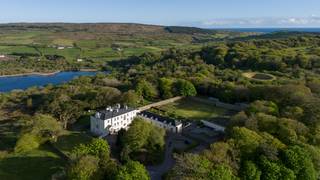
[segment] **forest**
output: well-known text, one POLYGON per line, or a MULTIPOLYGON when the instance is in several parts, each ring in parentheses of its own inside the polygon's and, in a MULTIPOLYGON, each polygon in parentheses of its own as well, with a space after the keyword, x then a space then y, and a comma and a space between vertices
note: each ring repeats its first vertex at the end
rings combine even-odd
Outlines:
MULTIPOLYGON (((13 177, 4 169, 9 158, 22 156, 40 149, 49 141, 53 141, 63 135, 65 131, 70 130, 82 119, 90 115, 89 110, 97 109, 118 103, 123 103, 134 107, 176 96, 197 96, 214 97, 228 103, 245 102, 249 104, 248 108, 232 117, 223 140, 214 144, 199 154, 185 153, 175 154, 176 163, 173 169, 165 175, 164 179, 276 179, 304 179, 317 180, 320 176, 320 58, 319 52, 320 36, 307 34, 293 37, 277 38, 248 39, 215 43, 203 46, 199 49, 171 48, 160 53, 149 52, 115 61, 109 61, 103 69, 111 71, 111 74, 99 74, 94 77, 81 77, 66 84, 55 86, 49 85, 43 88, 32 87, 27 90, 0 94, 1 121, 9 124, 11 132, 0 131, 0 177, 13 177), (242 74, 248 72, 256 72, 269 74, 275 77, 273 80, 263 81, 252 80, 242 74)), ((155 157, 163 150, 165 133, 147 125, 137 119, 129 130, 121 133, 118 142, 121 148, 121 162, 114 162, 110 156, 108 144, 95 140, 78 146, 72 150, 71 163, 61 162, 60 166, 65 170, 65 178, 74 179, 150 179, 144 165, 159 160, 150 158, 148 163, 136 157, 145 150, 150 157, 155 157), (86 171, 80 171, 85 167, 86 171)))

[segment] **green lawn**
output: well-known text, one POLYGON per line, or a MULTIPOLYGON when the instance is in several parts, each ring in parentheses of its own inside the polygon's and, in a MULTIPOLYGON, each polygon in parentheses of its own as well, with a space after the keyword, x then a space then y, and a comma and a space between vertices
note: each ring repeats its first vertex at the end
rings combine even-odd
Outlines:
POLYGON ((165 111, 170 115, 170 114, 174 115, 178 117, 183 117, 187 119, 194 120, 198 120, 211 119, 216 117, 223 116, 227 113, 227 110, 220 108, 208 103, 204 103, 194 100, 190 98, 186 98, 184 99, 167 105, 160 108, 161 109, 165 111))
POLYGON ((64 153, 65 155, 70 156, 73 149, 77 146, 81 144, 85 144, 91 141, 92 137, 91 137, 84 133, 76 132, 70 132, 67 134, 59 137, 56 143, 54 143, 54 146, 64 153))
POLYGON ((6 157, 0 160, 0 179, 7 180, 5 179, 16 180, 24 180, 47 179, 51 179, 52 175, 62 169, 66 165, 66 161, 59 157, 49 145, 42 145, 39 149, 28 152, 23 154, 19 154, 11 153, 6 157))

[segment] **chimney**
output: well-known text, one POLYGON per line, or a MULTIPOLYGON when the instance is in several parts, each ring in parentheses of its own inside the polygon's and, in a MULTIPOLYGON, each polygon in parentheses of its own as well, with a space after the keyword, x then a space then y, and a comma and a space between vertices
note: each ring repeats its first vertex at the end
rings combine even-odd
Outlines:
POLYGON ((95 116, 97 117, 95 118, 100 118, 101 116, 100 112, 97 112, 95 116))

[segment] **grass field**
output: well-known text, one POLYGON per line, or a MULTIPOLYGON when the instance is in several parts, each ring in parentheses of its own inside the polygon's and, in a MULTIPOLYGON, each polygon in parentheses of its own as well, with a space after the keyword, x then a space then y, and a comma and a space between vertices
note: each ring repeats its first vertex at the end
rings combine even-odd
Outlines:
MULTIPOLYGON (((20 127, 18 121, 10 120, 1 120, 0 123, 0 179, 7 180, 7 179, 14 180, 22 180, 47 179, 51 179, 51 176, 57 172, 65 167, 67 163, 65 159, 58 154, 56 149, 55 149, 49 144, 43 144, 37 149, 22 153, 16 153, 12 151, 14 147, 20 132, 20 127)), ((68 156, 75 147, 82 143, 88 143, 92 138, 84 133, 78 132, 74 132, 66 131, 64 135, 60 136, 54 146, 68 156)))
POLYGON ((83 133, 77 132, 70 132, 67 134, 59 137, 56 143, 53 145, 66 155, 69 156, 71 155, 72 150, 76 147, 81 144, 85 144, 91 141, 92 137, 89 136, 83 133))
POLYGON ((66 165, 66 161, 59 157, 49 145, 42 145, 39 149, 33 150, 29 152, 21 154, 12 153, 0 160, 0 179, 7 180, 5 179, 16 180, 22 180, 47 179, 51 179, 52 175, 62 169, 66 165))
POLYGON ((186 98, 184 99, 161 107, 160 109, 166 111, 168 115, 169 113, 178 117, 182 117, 191 120, 201 120, 210 119, 221 116, 227 114, 227 110, 215 106, 210 104, 200 102, 190 98, 186 98))
POLYGON ((76 60, 76 59, 80 54, 80 50, 75 48, 68 48, 61 50, 59 50, 55 48, 39 48, 39 49, 42 53, 44 55, 58 55, 63 56, 68 60, 76 60))
POLYGON ((270 74, 265 73, 249 72, 245 72, 247 73, 243 73, 242 75, 247 78, 252 80, 259 81, 272 81, 276 79, 276 77, 270 74))
POLYGON ((5 54, 20 53, 27 53, 38 54, 38 53, 34 48, 26 46, 0 46, 0 54, 5 54))

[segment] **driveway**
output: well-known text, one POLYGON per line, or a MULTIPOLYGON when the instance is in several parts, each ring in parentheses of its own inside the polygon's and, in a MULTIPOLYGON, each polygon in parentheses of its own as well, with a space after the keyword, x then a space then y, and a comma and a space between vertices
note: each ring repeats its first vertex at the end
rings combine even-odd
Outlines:
POLYGON ((173 149, 174 147, 172 143, 173 140, 176 135, 174 134, 168 134, 168 136, 166 140, 166 148, 164 160, 162 163, 162 164, 154 166, 148 166, 147 169, 148 170, 152 180, 161 180, 162 175, 169 171, 174 165, 175 161, 172 155, 173 153, 173 149))

